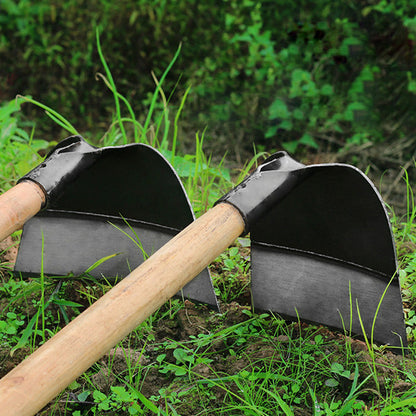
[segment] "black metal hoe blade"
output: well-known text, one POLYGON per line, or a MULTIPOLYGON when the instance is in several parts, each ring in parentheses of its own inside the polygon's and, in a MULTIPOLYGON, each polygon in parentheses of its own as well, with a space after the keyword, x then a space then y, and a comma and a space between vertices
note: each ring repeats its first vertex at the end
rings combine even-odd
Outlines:
POLYGON ((261 310, 272 311, 290 319, 314 322, 355 334, 366 335, 369 340, 393 346, 407 346, 400 287, 397 272, 397 262, 390 224, 382 199, 374 186, 362 172, 352 166, 341 164, 326 164, 305 166, 295 161, 282 151, 268 159, 246 180, 221 200, 237 207, 250 225, 252 246, 251 251, 252 294, 254 308, 261 310), (243 195, 252 194, 250 199, 243 195))
MULTIPOLYGON (((42 186, 47 195, 47 208, 28 221, 24 226, 15 268, 17 272, 39 275, 43 269, 44 274, 62 276, 72 274, 76 276, 80 275, 97 262, 106 257, 110 257, 88 273, 95 278, 111 280, 124 277, 181 230, 194 220, 194 214, 181 182, 173 168, 159 152, 147 145, 135 144, 113 147, 96 148, 88 144, 78 135, 63 140, 49 153, 44 162, 24 177, 22 181, 34 181, 42 186)), ((216 307, 217 303, 208 270, 206 269, 183 289, 184 296, 216 307)))

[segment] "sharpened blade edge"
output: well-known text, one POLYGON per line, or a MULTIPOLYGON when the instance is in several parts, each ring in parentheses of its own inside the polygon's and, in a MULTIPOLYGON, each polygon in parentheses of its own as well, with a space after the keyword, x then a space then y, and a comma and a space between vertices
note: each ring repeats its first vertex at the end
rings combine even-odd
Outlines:
POLYGON ((393 278, 390 286, 386 289, 388 283, 385 279, 368 272, 362 268, 316 256, 297 252, 281 250, 275 247, 253 245, 251 254, 252 277, 252 292, 254 308, 259 310, 272 311, 295 320, 299 319, 321 324, 363 336, 363 332, 357 310, 358 305, 365 332, 370 340, 372 329, 375 342, 399 347, 407 345, 401 294, 397 277, 393 278), (380 301, 385 290, 386 292, 380 306, 373 330, 373 321, 380 301))

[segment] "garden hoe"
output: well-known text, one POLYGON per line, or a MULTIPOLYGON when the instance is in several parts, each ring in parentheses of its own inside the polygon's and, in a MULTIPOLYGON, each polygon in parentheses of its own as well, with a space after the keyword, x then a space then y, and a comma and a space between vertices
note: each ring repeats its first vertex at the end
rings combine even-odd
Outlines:
POLYGON ((367 336, 371 340, 396 346, 406 346, 406 337, 393 240, 386 211, 376 190, 361 172, 351 166, 338 164, 305 166, 296 162, 282 151, 270 157, 239 185, 226 195, 211 209, 176 235, 102 297, 44 344, 0 381, 0 408, 4 415, 32 415, 39 410, 199 273, 240 235, 251 232, 253 256, 252 290, 255 307, 292 317, 313 321, 367 336))
MULTIPOLYGON (((22 178, 16 186, 0 197, 0 235, 2 240, 25 222, 15 266, 15 270, 31 276, 45 274, 52 276, 80 276, 87 270, 90 277, 112 281, 125 276, 182 229, 194 220, 193 211, 181 182, 173 168, 161 154, 150 146, 142 144, 97 148, 90 145, 79 136, 72 136, 62 141, 50 152, 42 163, 22 178), (40 210, 42 204, 47 206, 35 216, 26 221, 40 210)), ((218 307, 208 269, 202 271, 200 276, 183 289, 183 295, 191 299, 218 307)))
POLYGON ((255 173, 222 199, 238 208, 251 226, 251 284, 253 305, 256 309, 275 312, 287 318, 314 322, 355 334, 366 336, 368 341, 398 347, 406 347, 407 343, 395 247, 390 224, 384 204, 376 188, 359 169, 343 164, 326 164, 305 166, 293 160, 286 153, 277 153, 267 160, 255 173))

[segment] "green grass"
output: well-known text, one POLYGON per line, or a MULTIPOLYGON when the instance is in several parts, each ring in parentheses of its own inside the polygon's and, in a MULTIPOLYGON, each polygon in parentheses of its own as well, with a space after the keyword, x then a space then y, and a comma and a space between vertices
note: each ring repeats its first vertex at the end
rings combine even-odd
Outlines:
POLYGON ((42 159, 37 152, 45 148, 50 144, 44 140, 35 138, 33 127, 29 133, 21 126, 22 122, 16 117, 24 100, 22 97, 0 105, 0 190, 3 192, 11 187, 14 183, 16 179, 22 176, 33 167, 40 163, 42 159))
MULTIPOLYGON (((394 234, 397 242, 410 347, 408 357, 398 356, 370 344, 370 349, 363 343, 325 328, 296 322, 290 323, 270 314, 253 315, 240 299, 249 285, 249 242, 247 238, 240 239, 211 265, 216 292, 222 303, 222 314, 175 299, 164 305, 103 358, 75 381, 41 414, 81 416, 94 415, 385 415, 409 415, 416 410, 416 356, 415 351, 416 323, 416 256, 415 202, 408 184, 408 214, 402 218, 393 217, 394 234)), ((97 41, 104 71, 101 77, 114 96, 115 108, 114 120, 97 144, 105 146, 141 142, 153 145, 172 163, 182 179, 197 216, 206 211, 218 197, 242 179, 262 155, 258 154, 236 173, 224 167, 225 159, 216 164, 203 152, 204 132, 195 134, 195 154, 178 154, 178 125, 187 94, 174 114, 161 86, 169 68, 157 82, 149 104, 148 114, 143 118, 136 117, 132 107, 116 88, 97 36, 97 41)), ((76 279, 65 279, 45 275, 27 280, 14 275, 3 262, 1 268, 0 339, 1 363, 13 362, 34 350, 111 287, 107 281, 98 282, 86 275, 76 279)), ((18 109, 23 100, 42 107, 52 119, 71 134, 77 131, 68 120, 43 104, 28 97, 0 106, 0 186, 4 191, 14 184, 17 178, 42 160, 37 151, 48 148, 49 144, 36 138, 34 129, 29 135, 19 127, 18 109)))

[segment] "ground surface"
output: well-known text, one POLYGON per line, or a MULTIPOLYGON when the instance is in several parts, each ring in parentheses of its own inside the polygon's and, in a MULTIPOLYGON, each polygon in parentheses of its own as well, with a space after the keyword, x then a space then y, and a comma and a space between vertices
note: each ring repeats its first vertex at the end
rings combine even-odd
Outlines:
MULTIPOLYGON (((240 282, 240 294, 236 301, 221 304, 221 312, 216 312, 188 301, 178 301, 166 305, 157 313, 153 322, 148 323, 106 354, 99 362, 90 369, 88 378, 80 377, 74 385, 40 413, 41 415, 64 414, 90 414, 97 405, 97 400, 93 396, 93 391, 99 391, 106 397, 110 397, 113 387, 128 382, 135 385, 146 398, 150 398, 156 406, 167 409, 173 407, 178 414, 184 416, 218 414, 268 414, 241 411, 236 413, 235 407, 245 403, 244 388, 257 383, 264 377, 282 377, 275 385, 281 397, 286 397, 295 415, 312 415, 315 405, 307 391, 312 386, 322 395, 321 400, 342 401, 351 389, 354 375, 353 371, 341 377, 334 376, 338 384, 332 388, 325 385, 331 375, 329 369, 323 379, 321 374, 323 364, 329 367, 335 363, 352 370, 356 362, 361 381, 369 377, 360 397, 363 411, 367 404, 374 405, 379 391, 399 395, 414 388, 407 375, 416 368, 414 361, 387 351, 378 351, 374 359, 364 342, 350 338, 324 327, 295 323, 284 324, 272 317, 265 317, 256 322, 250 313, 250 294, 247 282, 240 282), (289 395, 288 386, 296 384, 300 390, 294 395, 289 395), (301 367, 306 376, 296 376, 301 367), (376 377, 370 377, 375 367, 377 373, 376 377), (84 391, 91 391, 89 395, 82 397, 84 391)), ((64 298, 88 307, 88 295, 100 296, 100 289, 88 287, 85 282, 74 281, 66 284, 64 290, 64 298)), ((11 357, 9 348, 0 347, 0 378, 31 352, 29 347, 18 349, 11 357)), ((126 406, 113 402, 109 409, 95 414, 118 415, 129 414, 126 406)), ((30 299, 26 299, 25 313, 28 321, 37 310, 30 307, 30 299)), ((3 254, 3 261, 12 262, 17 251, 13 248, 3 254)), ((52 308, 50 320, 57 320, 58 308, 52 308)), ((2 301, 0 305, 0 317, 9 303, 2 301)), ((220 266, 214 265, 212 271, 214 275, 220 266)), ((259 410, 265 403, 257 403, 259 410)), ((9 278, 5 272, 2 279, 9 278)))

